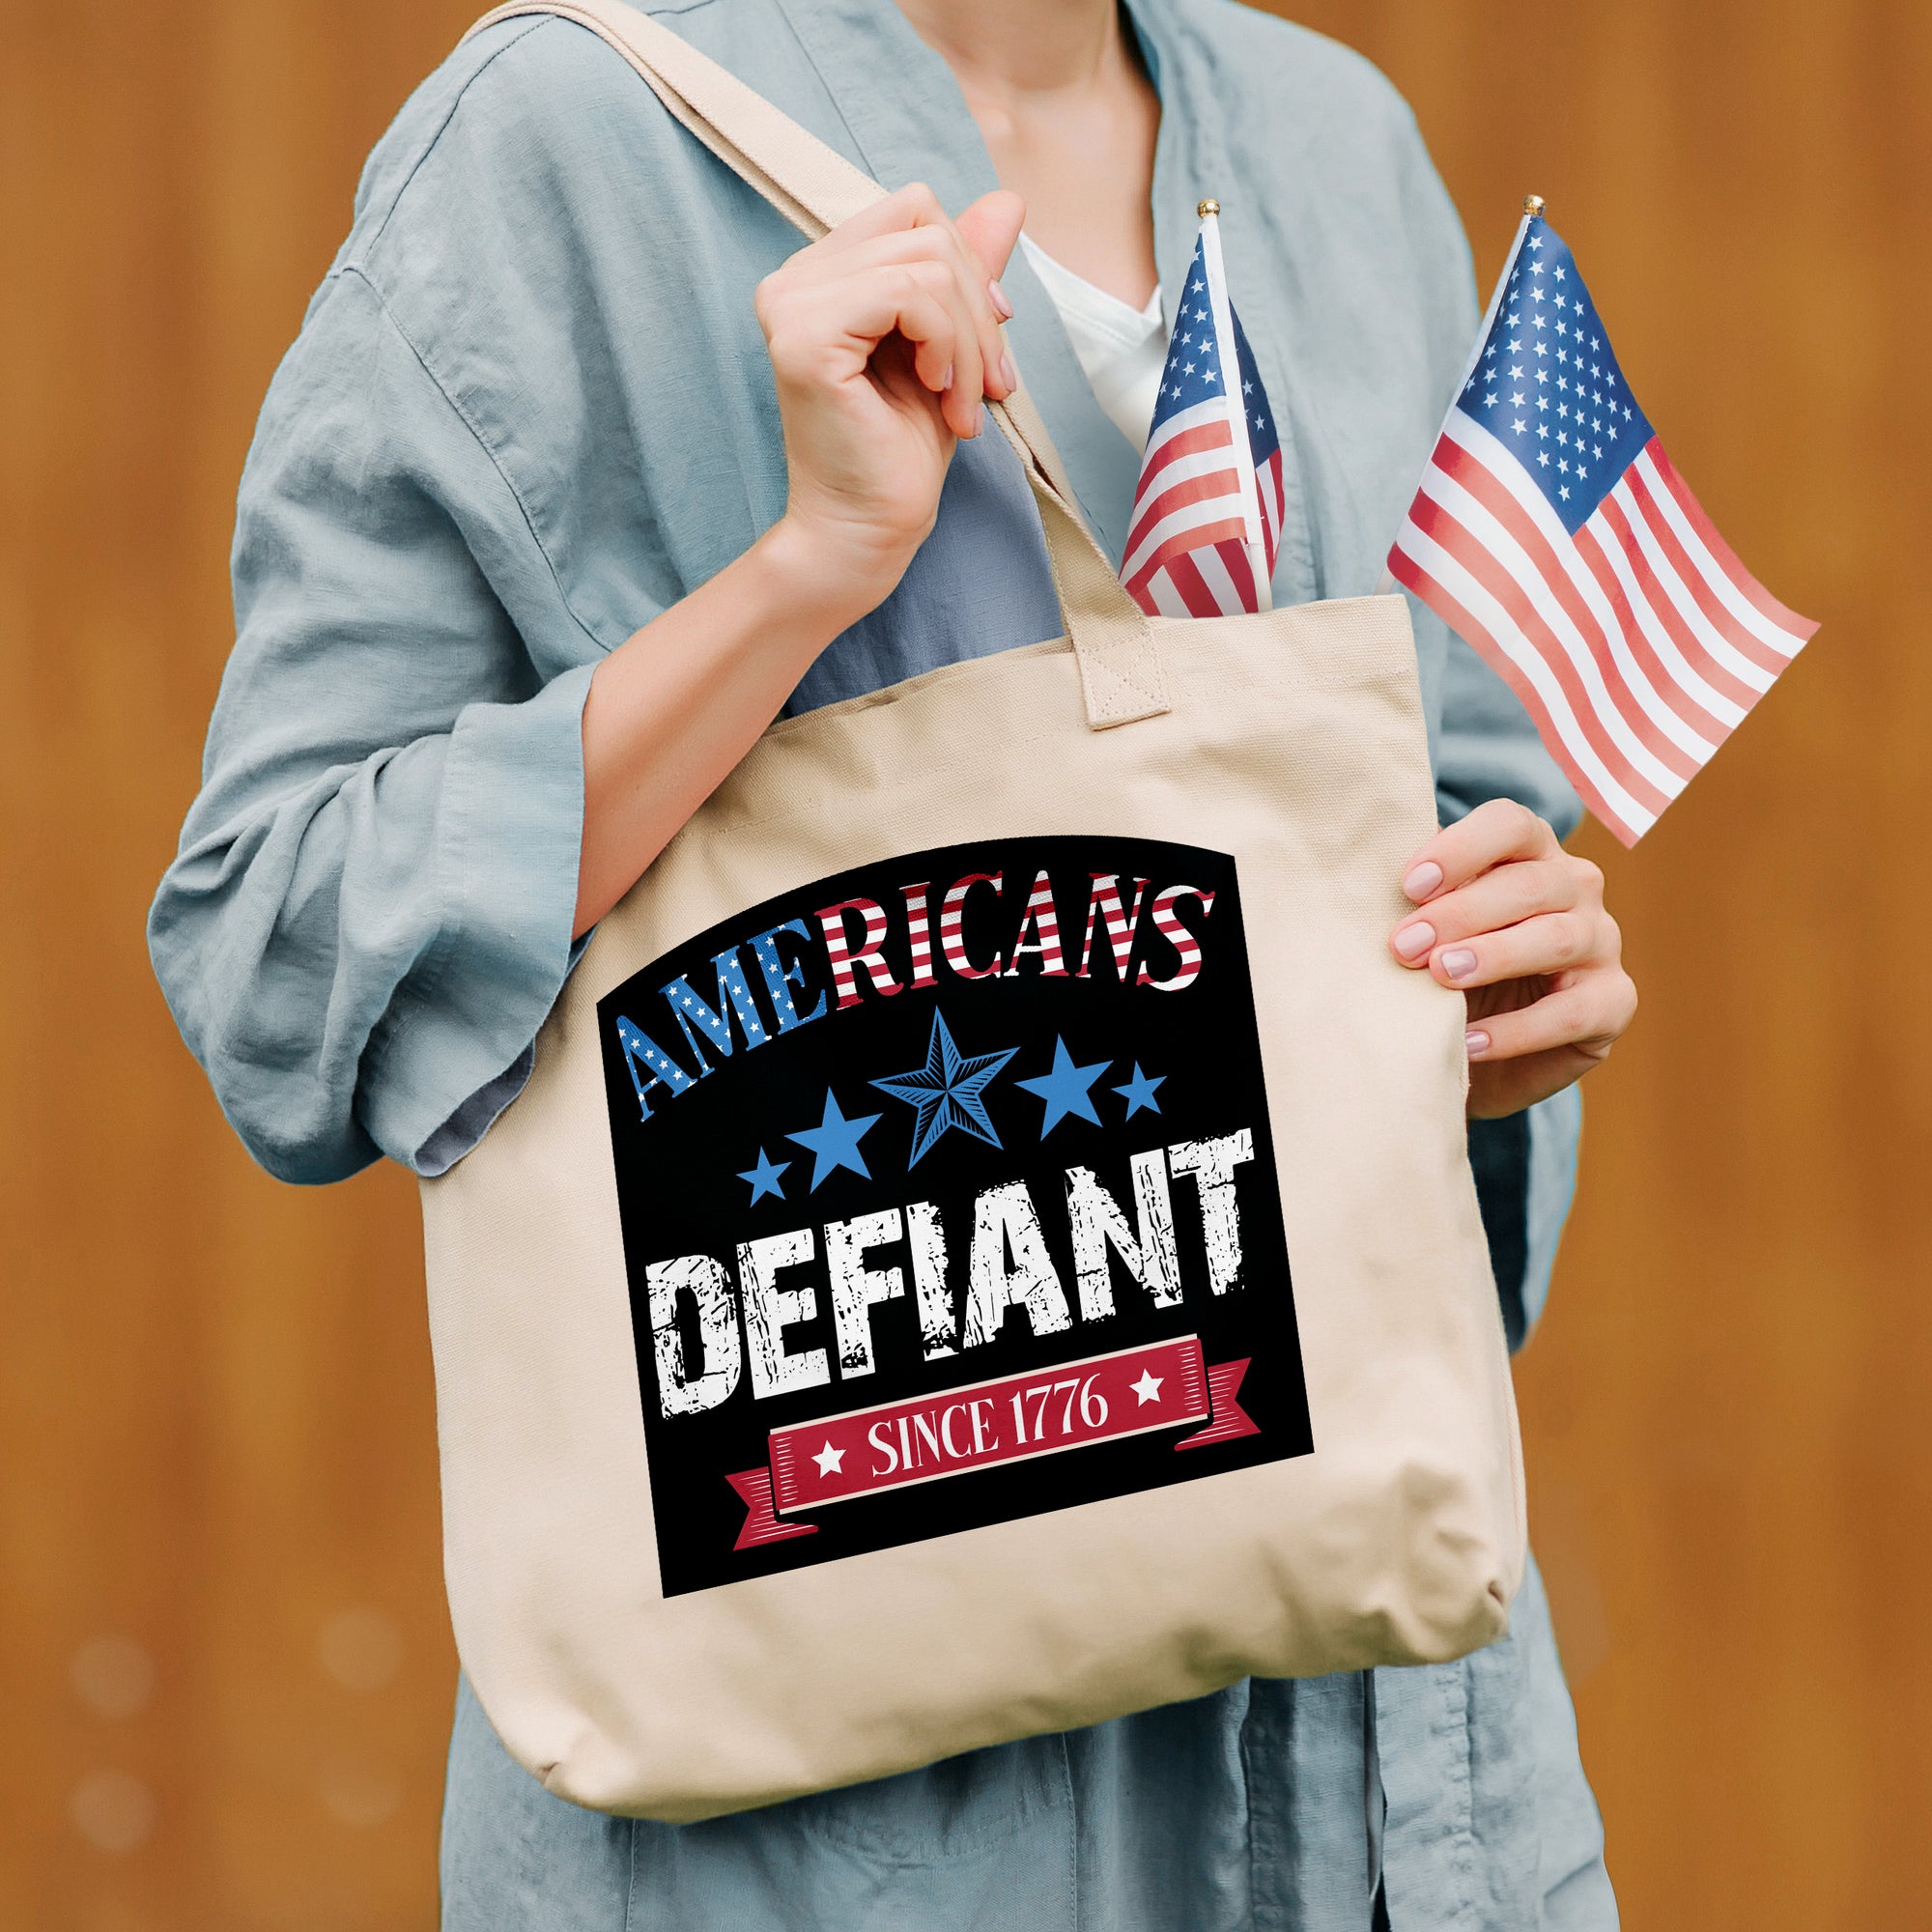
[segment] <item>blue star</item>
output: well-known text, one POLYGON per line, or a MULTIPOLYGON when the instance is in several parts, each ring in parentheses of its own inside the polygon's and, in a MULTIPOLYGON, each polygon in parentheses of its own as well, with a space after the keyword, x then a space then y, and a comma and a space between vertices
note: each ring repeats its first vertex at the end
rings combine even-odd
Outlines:
POLYGON ((1113 1090, 1128 1100, 1127 1119, 1132 1119, 1143 1107, 1158 1113, 1162 1110, 1154 1096, 1156 1089, 1163 1084, 1166 1076, 1145 1076, 1136 1061, 1130 1082, 1113 1090))
POLYGON ((875 1087, 914 1106, 918 1113, 908 1167, 917 1163, 949 1127, 955 1127, 997 1148, 1002 1146, 983 1102, 982 1091, 1018 1050, 1010 1049, 966 1058, 959 1053, 942 1015, 935 1010, 924 1067, 869 1082, 875 1087))
POLYGON ((768 1195, 781 1199, 784 1198, 780 1177, 790 1166, 789 1162, 773 1164, 760 1147, 757 1163, 753 1170, 740 1172, 736 1177, 751 1183, 753 1189, 750 1206, 768 1195))
POLYGON ((860 1139, 882 1116, 858 1117, 848 1120, 839 1109, 832 1091, 828 1089, 822 1121, 819 1126, 786 1134, 788 1138, 814 1154, 814 1170, 810 1191, 815 1191, 828 1174, 840 1167, 848 1168, 868 1179, 870 1175, 857 1145, 860 1139))
POLYGON ((1041 1130, 1041 1140, 1065 1117, 1073 1114, 1097 1125, 1099 1122, 1090 1092, 1094 1082, 1113 1063, 1109 1061, 1083 1066, 1074 1065, 1062 1038, 1057 1037, 1054 1065, 1050 1073, 1031 1079, 1015 1081, 1017 1086, 1039 1096, 1045 1103, 1045 1114, 1041 1130))

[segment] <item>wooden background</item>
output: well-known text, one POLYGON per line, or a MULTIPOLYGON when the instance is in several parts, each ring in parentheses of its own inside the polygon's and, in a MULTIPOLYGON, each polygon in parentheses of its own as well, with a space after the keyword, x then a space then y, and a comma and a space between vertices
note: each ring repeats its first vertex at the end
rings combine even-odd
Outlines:
MULTIPOLYGON (((1922 847, 1932 674, 1918 605, 1927 523, 1931 9, 1920 0, 1559 0, 1532 14, 1463 0, 1306 0, 1300 15, 1366 49, 1406 89, 1492 275, 1526 187, 1540 190, 1586 267, 1639 394, 1708 507, 1779 595, 1826 627, 1762 711, 1634 859, 1595 833, 1645 1001, 1635 1034, 1591 1088, 1586 1173, 1548 1322, 1520 1369, 1536 1518, 1629 1924, 1701 1932, 1859 1932, 1932 1922, 1926 1651, 1932 1025, 1922 847)), ((141 917, 185 805, 229 633, 225 565, 234 487, 262 390, 342 232, 362 154, 469 18, 465 0, 5 0, 0 19, 0 1925, 28 1932, 394 1932, 432 1926, 440 1763, 455 1668, 440 1592, 431 1389, 412 1187, 392 1170, 322 1194, 281 1188, 249 1168, 175 1037, 145 962, 141 917)))

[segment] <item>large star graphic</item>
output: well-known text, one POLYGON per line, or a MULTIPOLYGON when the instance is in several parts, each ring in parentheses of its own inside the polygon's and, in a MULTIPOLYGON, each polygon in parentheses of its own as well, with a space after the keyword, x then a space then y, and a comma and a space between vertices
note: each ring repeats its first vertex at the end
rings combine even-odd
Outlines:
POLYGON ((815 1156, 810 1191, 815 1191, 828 1175, 839 1167, 848 1168, 867 1179, 870 1175, 857 1143, 882 1116, 876 1115, 847 1119, 840 1110, 832 1092, 828 1089, 821 1125, 786 1134, 786 1138, 806 1148, 815 1156))
POLYGON ((969 1057, 960 1055, 941 1013, 935 1010, 924 1066, 898 1075, 871 1080, 870 1084, 916 1108, 915 1131, 908 1166, 916 1164, 948 1128, 957 1128, 999 1149, 1001 1143, 982 1099, 983 1090, 1019 1049, 1011 1049, 969 1057))
POLYGON ((835 1474, 841 1473, 842 1457, 845 1452, 842 1447, 835 1447, 827 1440, 821 1450, 809 1459, 817 1465, 822 1479, 828 1479, 835 1474))
POLYGON ((1110 1061, 1078 1066, 1073 1064, 1063 1039, 1057 1037, 1053 1068, 1048 1074, 1015 1082, 1018 1087, 1039 1096, 1046 1104, 1040 1139, 1044 1139, 1063 1119, 1072 1114, 1099 1125, 1091 1092, 1094 1082, 1114 1063, 1110 1061))
POLYGON ((1164 1083, 1166 1076, 1148 1076, 1143 1074, 1140 1065, 1136 1061, 1130 1082, 1112 1090, 1128 1100, 1127 1119, 1131 1120, 1143 1107, 1158 1113, 1162 1111, 1155 1096, 1155 1090, 1164 1083))
POLYGON ((791 1162, 773 1163, 760 1147, 757 1162, 752 1170, 739 1172, 737 1177, 752 1185, 751 1206, 768 1195, 782 1199, 783 1193, 781 1178, 791 1162))

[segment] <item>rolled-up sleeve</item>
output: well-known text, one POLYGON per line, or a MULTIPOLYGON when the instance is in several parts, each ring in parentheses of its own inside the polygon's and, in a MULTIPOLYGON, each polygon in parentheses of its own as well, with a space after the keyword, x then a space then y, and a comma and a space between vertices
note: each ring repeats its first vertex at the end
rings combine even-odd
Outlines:
POLYGON ((241 487, 234 562, 238 634, 209 735, 201 789, 150 915, 151 956, 179 1026, 246 1147, 271 1174, 298 1182, 337 1180, 384 1154, 432 1173, 470 1145, 522 1082, 532 1040, 569 971, 582 808, 581 714, 598 646, 581 633, 549 653, 554 674, 542 675, 501 595, 505 578, 542 576, 545 561, 507 480, 360 274, 348 268, 327 281, 270 390, 241 487))

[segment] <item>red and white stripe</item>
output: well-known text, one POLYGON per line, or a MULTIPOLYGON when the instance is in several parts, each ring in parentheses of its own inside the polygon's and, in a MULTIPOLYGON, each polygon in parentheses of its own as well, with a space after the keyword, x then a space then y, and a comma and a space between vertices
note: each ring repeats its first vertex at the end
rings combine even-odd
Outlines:
POLYGON ((932 963, 927 881, 902 888, 908 914, 909 949, 912 976, 909 984, 916 988, 932 986, 937 980, 932 963))
POLYGON ((1093 873, 1091 895, 1080 963, 1075 977, 1090 977, 1096 924, 1104 919, 1106 935, 1115 961, 1117 980, 1126 985, 1133 941, 1149 878, 1137 877, 1134 882, 1135 889, 1131 912, 1123 907, 1117 874, 1093 873))
POLYGON ((984 884, 998 896, 1003 888, 1003 872, 971 874, 957 881, 947 892, 942 902, 940 936, 943 954, 951 970, 960 978, 972 979, 998 976, 1003 962, 997 952, 989 965, 975 967, 965 952, 962 929, 964 901, 972 887, 984 884))
POLYGON ((889 921, 883 908, 870 898, 856 898, 819 910, 815 916, 821 924, 839 1009, 849 1007, 861 999, 857 979, 858 969, 866 969, 875 991, 890 997, 903 990, 893 977, 882 951, 889 921), (859 913, 865 928, 860 946, 852 947, 845 915, 859 913))
MULTIPOLYGON (((1179 412, 1162 425, 1145 454, 1121 576, 1130 595, 1150 613, 1181 617, 1250 613, 1262 608, 1247 542, 1243 472, 1235 442, 1237 426, 1224 396, 1179 412)), ((1285 508, 1282 458, 1279 449, 1255 476, 1262 512, 1266 572, 1271 576, 1285 508)))
POLYGON ((1201 971, 1203 956, 1199 941, 1176 914, 1175 905, 1184 896, 1198 899, 1203 921, 1211 913, 1216 894, 1184 884, 1168 887, 1155 896, 1150 913, 1153 924, 1175 949, 1179 958, 1176 971, 1164 980, 1154 980, 1144 961, 1138 971, 1136 983, 1163 991, 1179 990, 1191 983, 1201 971))
POLYGON ((1388 560, 1389 571, 1465 639, 1514 689, 1581 797, 1627 847, 1634 844, 1727 737, 1818 627, 1772 599, 1730 551, 1653 437, 1574 538, 1513 453, 1464 412, 1453 409, 1388 560))
POLYGON ((1040 957, 1042 977, 1066 977, 1066 969, 1049 874, 1043 869, 1038 872, 1022 916, 1019 930, 1006 968, 1007 977, 1018 977, 1022 955, 1032 954, 1040 957), (1037 934, 1031 942, 1027 936, 1030 924, 1037 934))

